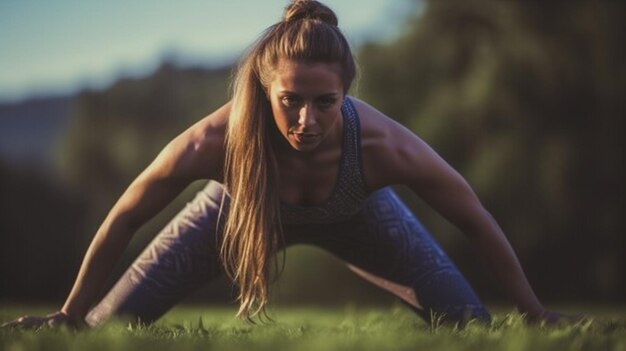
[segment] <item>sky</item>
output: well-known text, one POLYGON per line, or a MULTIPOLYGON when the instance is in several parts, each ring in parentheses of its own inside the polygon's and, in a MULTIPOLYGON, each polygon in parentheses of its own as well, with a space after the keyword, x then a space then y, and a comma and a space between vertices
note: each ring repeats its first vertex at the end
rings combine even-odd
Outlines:
MULTIPOLYGON (((122 76, 140 76, 149 74, 166 58, 173 59, 180 65, 192 65, 217 66, 233 60, 267 27, 280 19, 287 0, 184 0, 178 1, 152 0, 63 0, 47 1, 25 0, 0 0, 0 102, 11 102, 38 95, 71 93, 84 87, 103 88, 122 76)), ((407 16, 417 5, 416 0, 327 0, 323 1, 337 13, 340 27, 354 48, 364 41, 381 41, 390 40, 398 35, 407 16)))

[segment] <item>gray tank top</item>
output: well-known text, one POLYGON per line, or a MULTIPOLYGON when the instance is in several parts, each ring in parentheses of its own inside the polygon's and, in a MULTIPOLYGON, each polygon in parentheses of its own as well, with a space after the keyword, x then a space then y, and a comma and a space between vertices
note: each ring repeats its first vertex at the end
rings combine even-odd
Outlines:
POLYGON ((281 219, 283 224, 328 223, 339 222, 347 220, 359 211, 367 197, 367 189, 365 183, 361 154, 360 127, 359 117, 350 98, 345 97, 342 107, 343 126, 342 149, 338 175, 332 194, 325 204, 317 206, 300 206, 281 203, 281 219))

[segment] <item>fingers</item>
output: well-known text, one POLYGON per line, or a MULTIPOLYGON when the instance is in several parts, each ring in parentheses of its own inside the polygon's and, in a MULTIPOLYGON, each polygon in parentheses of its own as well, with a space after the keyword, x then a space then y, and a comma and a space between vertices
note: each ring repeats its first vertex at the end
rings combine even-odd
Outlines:
POLYGON ((24 316, 3 324, 0 327, 8 329, 32 329, 51 328, 55 328, 59 327, 63 325, 67 325, 74 328, 71 322, 70 324, 68 318, 65 314, 58 312, 51 314, 44 317, 30 316, 24 316))
POLYGON ((24 316, 9 322, 2 324, 2 328, 14 329, 16 328, 31 329, 39 327, 43 321, 41 317, 24 316))
POLYGON ((8 321, 10 322, 6 322, 1 325, 0 324, 0 328, 5 328, 10 329, 8 328, 13 328, 16 322, 17 321, 8 321))

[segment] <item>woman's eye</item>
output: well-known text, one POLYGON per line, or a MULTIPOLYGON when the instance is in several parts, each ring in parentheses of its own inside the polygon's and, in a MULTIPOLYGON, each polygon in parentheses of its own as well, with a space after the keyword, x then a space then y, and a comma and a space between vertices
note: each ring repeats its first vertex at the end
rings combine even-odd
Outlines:
POLYGON ((286 96, 282 98, 282 101, 285 106, 292 107, 296 106, 298 102, 298 99, 294 97, 288 96, 286 96))
POLYGON ((336 103, 336 99, 332 98, 326 98, 319 100, 319 102, 318 102, 321 107, 326 108, 331 106, 335 104, 336 103))

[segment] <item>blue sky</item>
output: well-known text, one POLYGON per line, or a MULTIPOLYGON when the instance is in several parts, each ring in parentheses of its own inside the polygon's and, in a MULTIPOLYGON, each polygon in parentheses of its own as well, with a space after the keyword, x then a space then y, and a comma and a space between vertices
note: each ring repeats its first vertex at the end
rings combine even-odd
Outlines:
MULTIPOLYGON (((184 0, 175 2, 162 0, 109 0, 105 1, 85 0, 64 0, 46 1, 24 0, 0 0, 0 102, 17 100, 38 94, 71 92, 85 86, 96 88, 104 87, 120 76, 139 76, 150 73, 164 57, 174 57, 182 64, 216 65, 234 58, 259 35, 263 29, 280 19, 286 0, 184 0)), ((415 4, 415 0, 324 0, 338 15, 341 27, 354 47, 366 40, 388 40, 398 34, 406 15, 415 4)))

